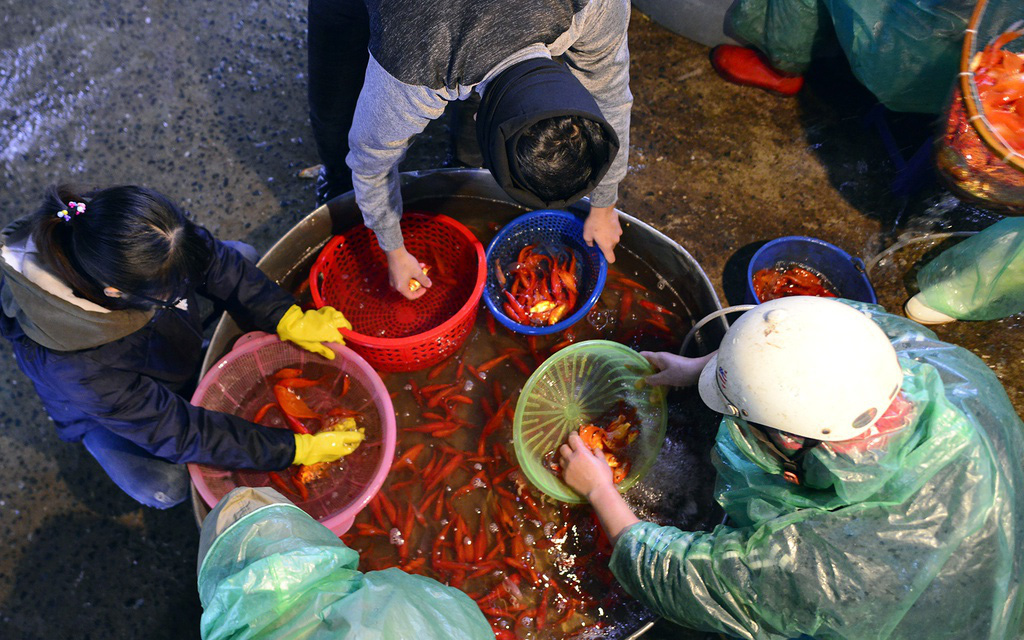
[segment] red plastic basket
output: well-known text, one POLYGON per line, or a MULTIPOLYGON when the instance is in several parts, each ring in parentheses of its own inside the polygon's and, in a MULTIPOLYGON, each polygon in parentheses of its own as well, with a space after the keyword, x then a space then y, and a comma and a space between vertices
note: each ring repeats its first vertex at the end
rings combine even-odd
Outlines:
POLYGON ((448 216, 406 212, 401 222, 405 246, 414 257, 431 267, 429 274, 433 285, 417 300, 408 300, 389 286, 386 256, 379 247, 375 234, 361 224, 334 238, 325 246, 311 270, 309 280, 312 297, 317 308, 328 305, 340 310, 353 325, 353 330, 341 330, 347 344, 379 371, 414 371, 429 367, 447 358, 460 348, 473 328, 484 286, 486 272, 483 246, 467 228, 448 216))

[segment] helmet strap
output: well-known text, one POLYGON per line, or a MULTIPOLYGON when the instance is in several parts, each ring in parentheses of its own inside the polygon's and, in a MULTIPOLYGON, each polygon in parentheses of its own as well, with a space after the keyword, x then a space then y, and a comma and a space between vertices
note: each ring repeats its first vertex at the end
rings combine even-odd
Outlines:
POLYGON ((803 485, 803 474, 802 460, 809 451, 821 443, 821 441, 808 438, 804 438, 801 447, 790 456, 780 450, 760 426, 755 423, 747 422, 756 438, 764 444, 772 455, 783 467, 783 479, 792 484, 803 485))

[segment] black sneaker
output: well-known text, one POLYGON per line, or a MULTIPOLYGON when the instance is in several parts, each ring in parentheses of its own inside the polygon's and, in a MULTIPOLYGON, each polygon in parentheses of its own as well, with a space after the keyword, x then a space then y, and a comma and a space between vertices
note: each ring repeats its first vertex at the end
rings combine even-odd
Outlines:
POLYGON ((316 207, 322 206, 334 198, 352 190, 353 187, 350 174, 343 178, 333 177, 329 176, 325 167, 321 166, 318 174, 316 178, 316 207))

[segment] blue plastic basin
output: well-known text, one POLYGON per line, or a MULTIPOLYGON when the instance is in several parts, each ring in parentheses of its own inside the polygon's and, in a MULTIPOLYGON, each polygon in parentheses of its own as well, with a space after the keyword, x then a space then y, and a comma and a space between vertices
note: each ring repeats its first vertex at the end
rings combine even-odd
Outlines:
POLYGON ((747 286, 746 303, 758 304, 762 301, 754 294, 753 277, 756 272, 762 269, 794 264, 805 267, 824 276, 834 288, 839 297, 870 303, 877 303, 876 294, 867 276, 863 261, 850 255, 835 245, 816 238, 803 236, 788 236, 775 239, 762 246, 752 257, 747 270, 747 286))

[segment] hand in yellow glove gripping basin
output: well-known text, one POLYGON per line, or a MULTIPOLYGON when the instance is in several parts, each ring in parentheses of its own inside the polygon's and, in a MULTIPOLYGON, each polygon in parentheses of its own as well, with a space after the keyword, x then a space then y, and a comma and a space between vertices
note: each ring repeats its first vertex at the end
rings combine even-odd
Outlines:
POLYGON ((342 430, 320 432, 316 434, 295 434, 296 451, 293 464, 298 465, 312 465, 324 462, 332 462, 353 452, 365 438, 364 430, 355 428, 355 421, 350 418, 337 427, 342 430))
POLYGON ((351 325, 341 312, 329 306, 303 312, 299 305, 293 305, 286 312, 279 322, 277 328, 277 334, 281 340, 290 341, 311 352, 316 353, 328 359, 334 359, 335 355, 334 351, 323 345, 324 341, 344 344, 343 338, 338 330, 342 328, 351 329, 351 325))

